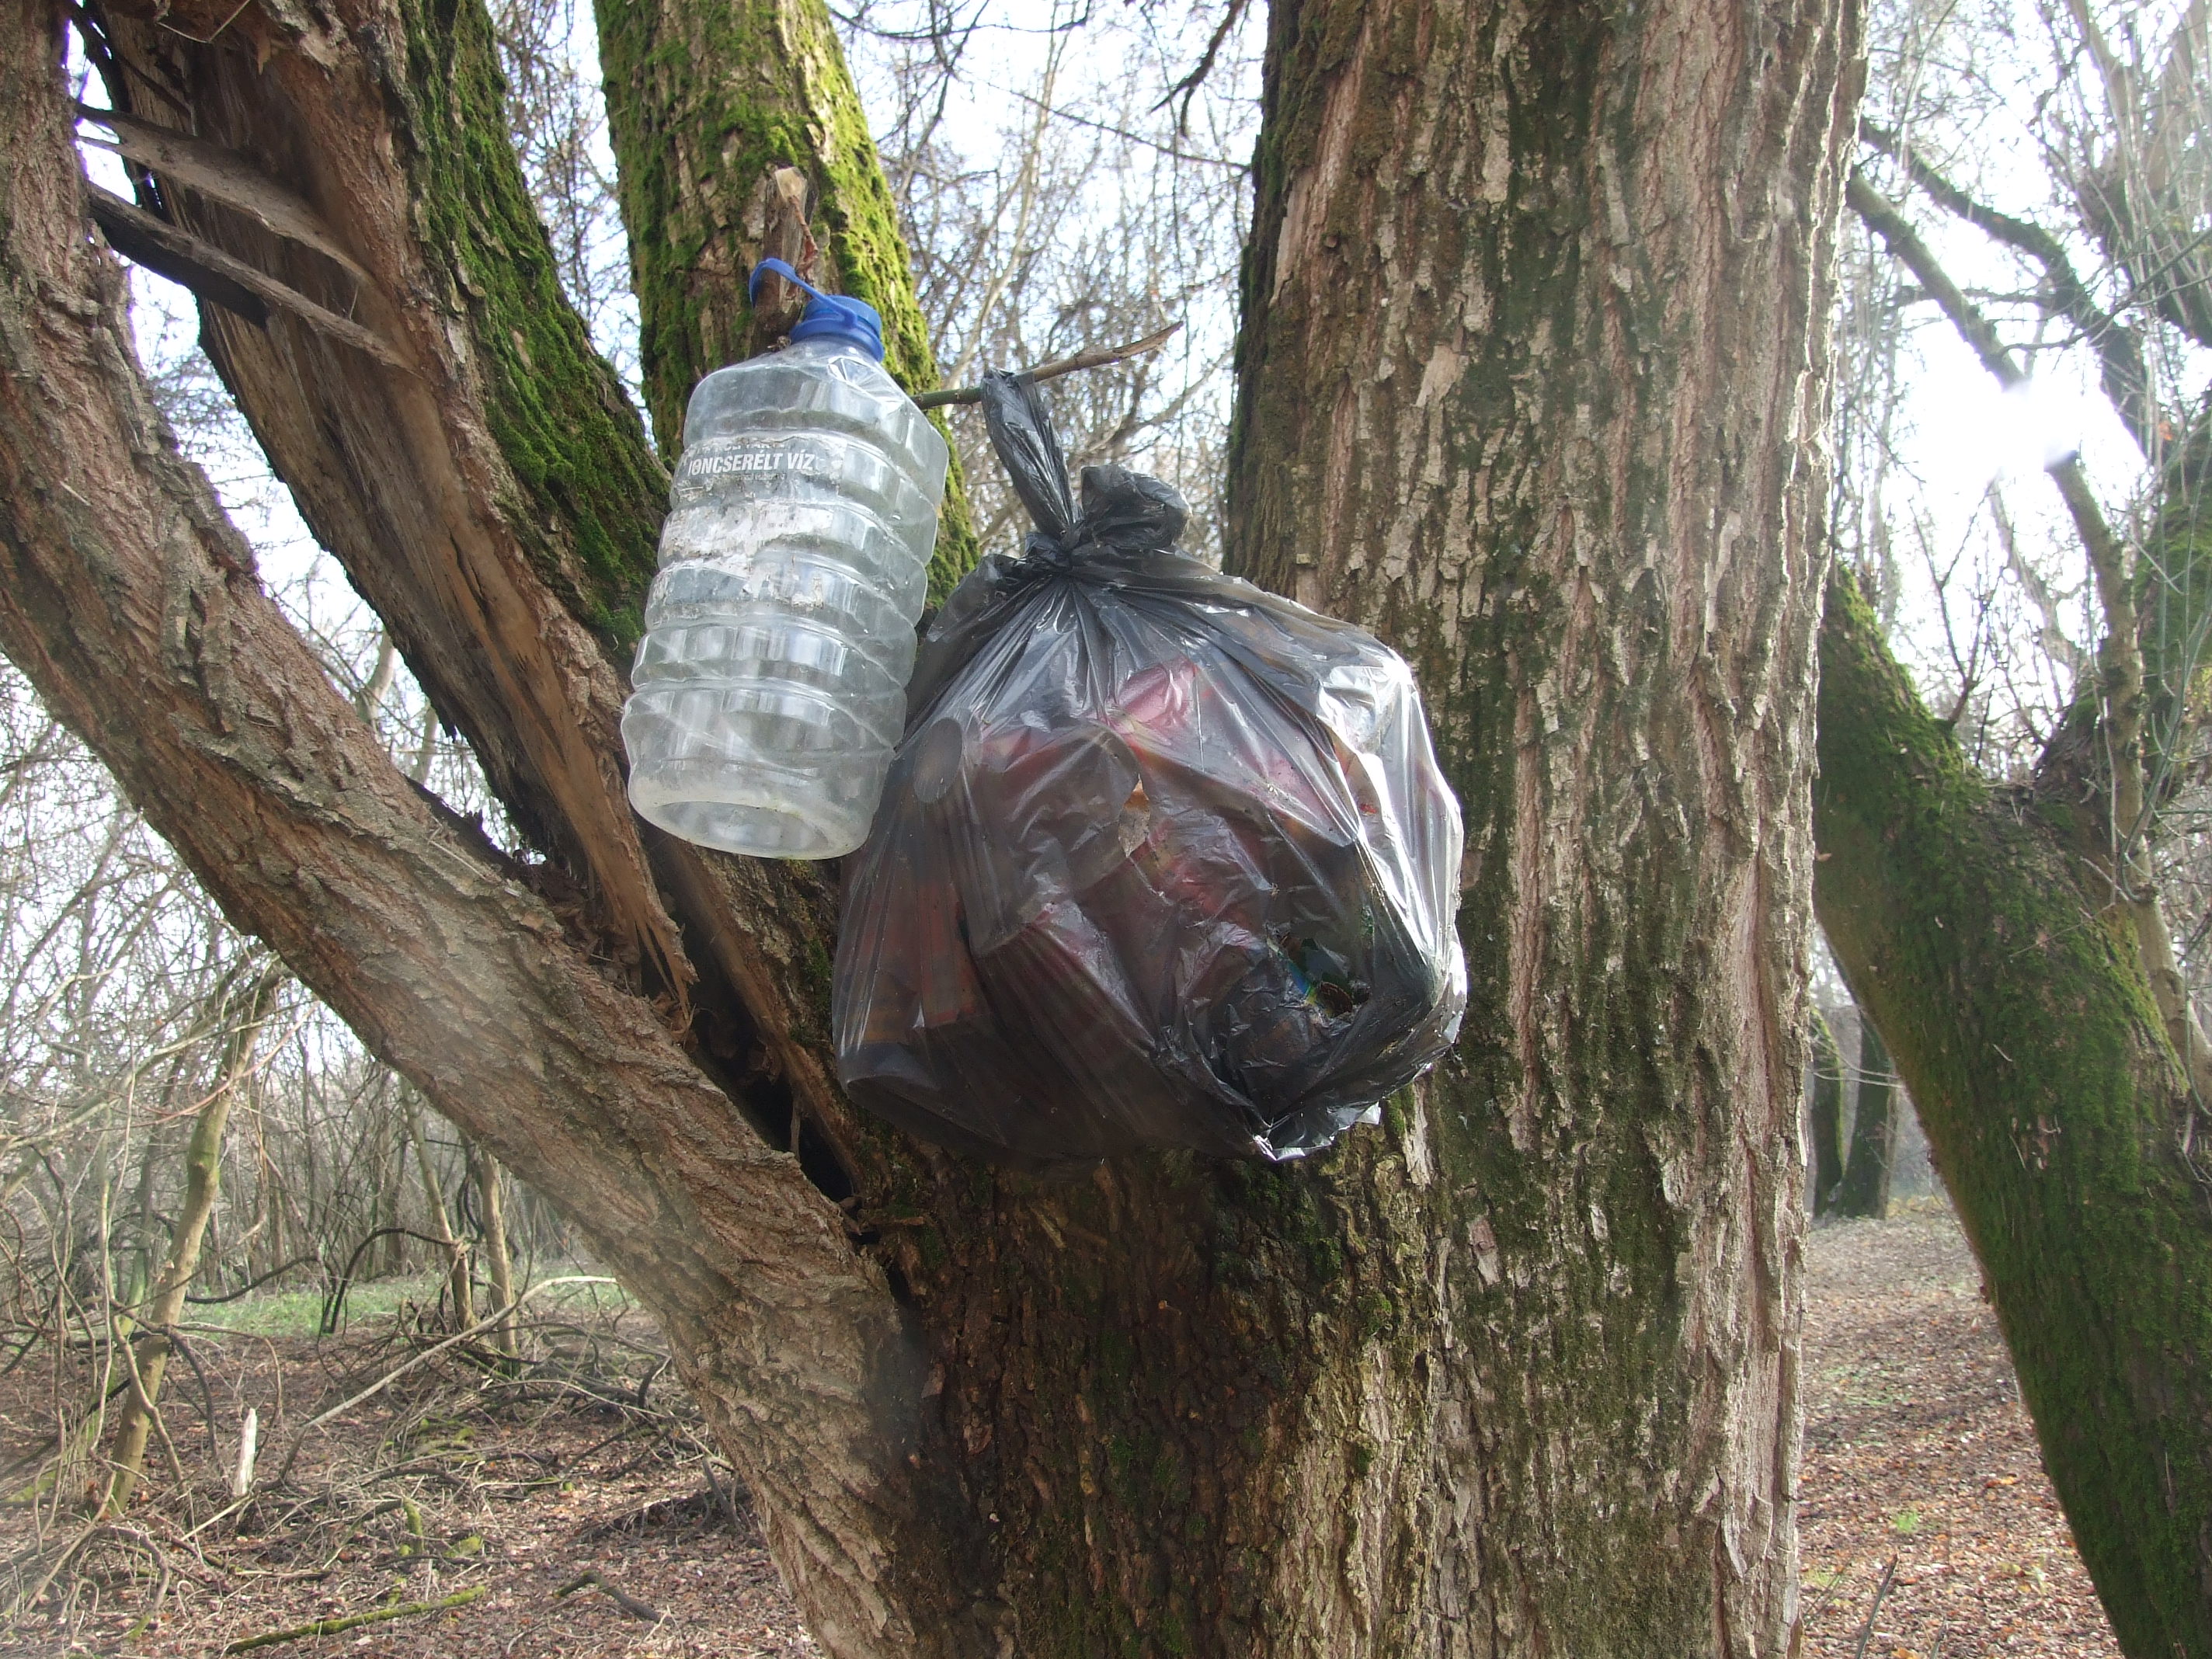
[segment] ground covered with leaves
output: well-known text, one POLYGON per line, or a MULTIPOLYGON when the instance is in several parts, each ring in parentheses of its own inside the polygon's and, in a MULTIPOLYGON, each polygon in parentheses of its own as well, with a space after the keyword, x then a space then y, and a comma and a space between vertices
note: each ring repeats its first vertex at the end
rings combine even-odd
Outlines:
POLYGON ((1800 1507, 1806 1659, 1980 1659, 1980 1656, 2064 1656, 2064 1659, 2118 1659, 2119 1650, 2080 1561, 2046 1475, 1973 1259, 1948 1210, 1930 1206, 1887 1221, 1822 1224, 1811 1234, 1804 1367, 1807 1418, 1800 1507))
MULTIPOLYGON (((404 1310, 336 1337, 200 1334, 193 1342, 199 1367, 174 1372, 164 1409, 176 1462, 157 1450, 128 1518, 88 1530, 76 1493, 0 1507, 0 1650, 12 1656, 112 1655, 163 1659, 248 1652, 283 1659, 544 1659, 545 1656, 692 1655, 771 1659, 816 1652, 779 1580, 741 1486, 705 1449, 698 1415, 670 1378, 653 1331, 635 1311, 570 1310, 526 1332, 520 1364, 477 1340, 433 1352, 444 1334, 404 1310), (243 1504, 229 1495, 240 1423, 251 1406, 264 1423, 259 1492, 243 1504), (412 1359, 413 1370, 310 1432, 303 1425, 412 1359)), ((0 1469, 35 1450, 89 1379, 27 1364, 0 1384, 0 1469)), ((99 1478, 97 1465, 79 1463, 72 1484, 99 1478)))
MULTIPOLYGON (((75 1495, 50 1480, 41 1498, 0 1506, 0 1650, 16 1656, 98 1654, 168 1659, 251 1651, 290 1659, 540 1659, 549 1656, 708 1655, 773 1659, 815 1652, 778 1580, 744 1495, 669 1377, 652 1329, 633 1310, 572 1310, 538 1322, 516 1363, 474 1341, 432 1352, 442 1334, 405 1305, 337 1336, 204 1329, 167 1398, 169 1435, 128 1518, 88 1529, 75 1495), (227 1482, 247 1407, 266 1425, 256 1496, 234 1500, 227 1482), (310 1432, 302 1425, 410 1361, 408 1371, 310 1432)), ((1806 1359, 1808 1415, 1802 1500, 1806 1659, 1978 1659, 1978 1656, 2118 1656, 2049 1488, 1971 1256, 1948 1213, 1930 1208, 1890 1221, 1824 1225, 1812 1233, 1806 1359)), ((27 1360, 0 1381, 0 1469, 22 1467, 92 1384, 88 1370, 27 1360)), ((64 1467, 72 1483, 98 1478, 97 1464, 82 1460, 64 1467)))

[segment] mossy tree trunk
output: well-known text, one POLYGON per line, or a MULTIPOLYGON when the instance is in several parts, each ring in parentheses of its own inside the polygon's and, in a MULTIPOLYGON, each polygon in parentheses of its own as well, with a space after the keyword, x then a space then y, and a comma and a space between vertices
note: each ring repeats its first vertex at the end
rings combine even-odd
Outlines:
POLYGON ((1847 8, 1374 7, 1335 1, 1273 12, 1231 473, 1231 563, 1265 583, 1376 628, 1414 661, 1468 825, 1462 920, 1473 1001, 1460 1048, 1407 1109, 1425 1139, 1425 1232, 1446 1244, 1429 1355, 1399 1350, 1370 1397, 1407 1399, 1443 1448, 1473 1426, 1483 1494, 1455 1526, 1463 1593, 1490 1626, 1565 1653, 1767 1651, 1789 1628, 1802 1201, 1798 1136, 1805 1000, 1797 967, 1810 859, 1804 823, 1820 482, 1802 447, 1821 421, 1831 205, 1855 22, 1847 8))
MULTIPOLYGON (((818 875, 701 854, 641 832, 623 809, 612 723, 664 482, 642 429, 560 301, 502 131, 487 29, 471 1, 335 0, 320 11, 100 0, 118 86, 150 124, 218 144, 309 215, 321 247, 157 167, 141 205, 372 330, 396 365, 284 307, 258 325, 208 312, 217 359, 285 478, 532 840, 532 860, 503 860, 408 786, 270 604, 202 478, 175 458, 131 362, 113 263, 85 236, 51 0, 6 0, 0 56, 0 641, 220 898, 450 1118, 556 1202, 666 1324, 683 1374, 758 1498, 772 1547, 823 1646, 839 1656, 1779 1654, 1791 1634, 1809 696, 1827 269, 1856 17, 1841 0, 1542 8, 1285 3, 1273 14, 1233 481, 1246 571, 1386 632, 1418 664, 1470 828, 1463 925, 1476 996, 1459 1054, 1331 1156, 1284 1169, 1138 1158, 1054 1188, 965 1164, 857 1117, 829 1083, 822 1044, 829 903, 818 875)), ((660 429, 688 375, 748 334, 723 281, 749 264, 747 172, 775 161, 805 173, 840 280, 898 314, 896 254, 849 229, 879 210, 820 8, 781 3, 696 15, 670 3, 602 19, 660 429), (684 168, 633 178, 702 130, 736 170, 714 201, 684 168)))
POLYGON ((1813 1058, 1811 1087, 1808 1103, 1808 1194, 1813 1215, 1817 1218, 1833 1208, 1834 1194, 1843 1178, 1844 1165, 1842 1134, 1844 1080, 1841 1059, 1832 1032, 1825 1018, 1815 1009, 1809 1022, 1813 1058))
POLYGON ((1848 1218, 1883 1219, 1887 1215, 1899 1124, 1897 1088, 1891 1058, 1873 1021, 1861 1016, 1860 1039, 1849 1155, 1832 1206, 1834 1213, 1848 1218))
MULTIPOLYGON (((886 368, 912 392, 936 386, 934 357, 891 195, 858 94, 847 73, 824 0, 598 0, 599 41, 640 319, 646 397, 664 453, 672 459, 680 445, 685 402, 704 374, 763 348, 795 315, 783 283, 769 283, 759 317, 749 301, 748 274, 763 254, 783 256, 818 287, 867 301, 884 319, 886 368)), ((929 592, 934 603, 973 562, 975 551, 956 457, 929 592)))
POLYGON ((2124 1650, 2134 1659, 2200 1659, 2212 1653, 2212 1116, 2192 1091, 2166 1036, 2128 918, 2107 906, 2108 882, 2082 861, 2065 803, 2050 817, 2033 789, 1994 787, 1973 771, 1951 735, 1920 703, 1854 585, 1832 586, 1821 635, 1816 898, 1825 933, 1862 1009, 1881 1029, 1980 1264, 2056 1488, 2124 1650))

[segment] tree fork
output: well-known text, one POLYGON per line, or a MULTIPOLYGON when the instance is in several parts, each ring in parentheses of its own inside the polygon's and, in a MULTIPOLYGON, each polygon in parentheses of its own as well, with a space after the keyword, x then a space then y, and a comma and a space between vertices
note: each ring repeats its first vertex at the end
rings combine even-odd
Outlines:
POLYGON ((2085 881, 2070 836, 2045 821, 2031 792, 1994 789, 1978 775, 1891 658, 1856 584, 1844 575, 1831 585, 1821 635, 1815 896, 1822 926, 1856 999, 1884 1034, 1979 1261, 2053 1480, 2087 1568, 2130 1659, 2201 1659, 2212 1651, 2212 1125, 2169 1048, 2126 919, 2106 913, 2096 876, 2085 881))
POLYGON ((651 1004, 610 982, 544 901, 440 817, 398 770, 254 579, 251 557, 198 469, 180 460, 145 391, 131 353, 120 269, 90 240, 64 92, 60 6, 23 0, 0 8, 0 641, 53 711, 84 738, 236 924, 257 933, 386 1060, 576 1220, 594 1249, 662 1316, 684 1372, 762 1502, 787 1558, 815 1554, 809 1608, 837 1653, 958 1651, 905 1637, 893 1619, 908 1605, 939 1606, 971 1583, 969 1540, 937 1518, 959 1510, 940 1468, 908 1463, 922 1437, 914 1337, 878 1267, 851 1249, 846 1217, 753 1129, 679 1048, 651 1004), (904 1518, 901 1558, 855 1559, 817 1548, 820 1538, 868 1536, 904 1518))
POLYGON ((623 796, 617 732, 625 662, 652 568, 665 478, 611 370, 594 356, 556 281, 551 252, 509 146, 468 143, 472 123, 500 129, 496 54, 483 10, 355 0, 324 21, 250 7, 210 45, 228 0, 174 7, 98 0, 90 10, 120 67, 108 91, 137 112, 133 130, 179 128, 298 206, 343 262, 240 210, 181 171, 139 171, 142 203, 194 238, 374 333, 406 367, 394 369, 276 311, 261 325, 204 301, 203 343, 309 526, 378 613, 444 721, 460 731, 524 837, 554 858, 581 927, 598 934, 603 954, 678 995, 691 974, 623 796))
POLYGON ((306 289, 337 300, 407 350, 412 372, 398 375, 278 320, 264 331, 210 307, 202 313, 210 352, 311 526, 379 613, 441 715, 459 727, 512 819, 557 868, 532 874, 586 949, 688 1013, 698 1054, 760 1127, 787 1123, 795 1103, 811 1126, 810 1164, 834 1197, 850 1192, 866 1144, 819 1058, 834 898, 810 866, 727 859, 670 839, 633 818, 624 793, 617 723, 667 482, 633 410, 563 298, 502 122, 492 33, 479 4, 388 11, 369 0, 334 34, 251 10, 214 46, 185 38, 213 33, 222 0, 154 22, 106 4, 107 36, 152 113, 133 129, 198 118, 228 166, 313 214, 316 240, 348 251, 342 268, 312 242, 279 236, 179 177, 159 176, 162 207, 208 241, 306 289))
MULTIPOLYGON (((345 28, 295 35, 251 11, 212 49, 142 39, 143 70, 321 213, 380 286, 431 301, 391 319, 433 388, 409 437, 459 501, 391 498, 395 522, 476 537, 457 555, 432 534, 356 553, 362 582, 444 708, 467 706, 559 855, 606 874, 593 905, 568 918, 464 843, 401 781, 256 590, 244 552, 143 407, 112 307, 112 274, 83 240, 45 9, 0 45, 10 185, 0 412, 0 636, 218 895, 443 1109, 568 1210, 667 1322, 687 1380, 758 1495, 773 1547, 823 1644, 837 1655, 1296 1655, 1767 1654, 1788 1642, 1794 1435, 1807 685, 1826 267, 1856 18, 1841 0, 1545 8, 1284 5, 1273 19, 1237 461, 1248 568, 1390 633, 1418 663, 1473 827, 1464 931, 1480 989, 1459 1055, 1333 1155, 1286 1169, 1139 1158, 1060 1188, 980 1170, 849 1118, 850 1215, 768 1149, 642 999, 592 965, 592 917, 627 890, 667 895, 693 965, 742 998, 787 1086, 837 1113, 821 1063, 828 924, 822 885, 645 839, 654 883, 628 877, 599 781, 510 709, 499 674, 565 690, 594 755, 620 684, 606 586, 563 572, 580 523, 636 524, 616 491, 564 503, 551 487, 600 450, 633 467, 642 436, 611 416, 587 442, 556 443, 592 384, 536 276, 474 11, 342 0, 345 28), (476 609, 458 629, 437 611, 458 570, 497 584, 558 667, 476 609), (158 596, 175 592, 191 623, 168 658, 158 596)), ((386 391, 275 316, 268 340, 232 339, 234 386, 298 487, 342 502, 375 433, 286 422, 386 391)), ((702 106, 673 69, 781 62, 781 7, 735 8, 695 54, 679 31, 645 38, 641 103, 624 170, 733 111, 702 106)), ((674 172, 623 185, 634 246, 666 252, 656 214, 711 226, 732 270, 748 252, 743 225, 697 211, 674 172)), ((235 254, 255 236, 179 188, 195 234, 235 254)), ((816 178, 826 226, 851 213, 840 177, 816 178)))

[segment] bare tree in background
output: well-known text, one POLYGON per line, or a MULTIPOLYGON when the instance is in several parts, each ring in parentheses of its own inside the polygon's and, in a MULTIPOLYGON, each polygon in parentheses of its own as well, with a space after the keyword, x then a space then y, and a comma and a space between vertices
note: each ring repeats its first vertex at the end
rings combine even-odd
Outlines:
MULTIPOLYGON (((1193 506, 1187 548, 1218 562, 1233 295, 1250 214, 1256 68, 1241 36, 1216 47, 1207 72, 1216 95, 1183 106, 1193 118, 1181 121, 1163 94, 1205 50, 1215 18, 1202 8, 1186 19, 1155 5, 1115 21, 1069 3, 1034 17, 1045 45, 1036 87, 978 84, 974 75, 1005 16, 982 6, 954 10, 924 3, 865 6, 848 21, 884 83, 884 165, 913 256, 915 291, 947 384, 970 384, 986 368, 1019 368, 1140 339, 1172 323, 1186 328, 1167 351, 1054 383, 1051 405, 1071 466, 1128 461, 1176 483, 1193 506), (1000 138, 978 158, 972 113, 979 94, 998 101, 1000 138), (1102 57, 1120 72, 1099 75, 1102 57)), ((996 467, 985 465, 965 480, 981 546, 1006 551, 1029 527, 996 467)), ((988 455, 981 414, 960 408, 951 423, 964 453, 988 455)))

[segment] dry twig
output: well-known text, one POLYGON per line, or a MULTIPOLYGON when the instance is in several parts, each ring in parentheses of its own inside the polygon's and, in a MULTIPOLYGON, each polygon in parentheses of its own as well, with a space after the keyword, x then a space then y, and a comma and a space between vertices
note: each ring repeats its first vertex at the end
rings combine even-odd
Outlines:
POLYGON ((1852 1659, 1863 1659, 1873 1632, 1881 1606, 1891 1585, 1897 1568, 1899 1557, 1893 1555, 1887 1564, 1875 1594, 1867 1619, 1859 1634, 1852 1659))
POLYGON ((461 1342, 501 1322, 542 1291, 562 1285, 590 1283, 611 1284, 616 1281, 603 1275, 569 1275, 544 1280, 525 1291, 514 1302, 419 1353, 390 1370, 365 1389, 310 1419, 299 1430, 275 1480, 281 1486, 309 1434, 337 1416, 377 1395, 398 1378, 461 1342))
POLYGON ((365 1625, 459 1607, 479 1599, 490 1587, 481 1584, 434 1601, 410 1602, 317 1621, 307 1625, 274 1631, 230 1643, 221 1650, 226 1656, 307 1638, 334 1634, 365 1625))
MULTIPOLYGON (((1081 370, 1108 366, 1158 349, 1180 331, 1183 325, 1178 321, 1142 339, 1121 346, 1089 350, 1023 372, 1023 378, 1034 383, 1081 370)), ((923 410, 980 402, 983 392, 979 386, 942 389, 917 395, 913 401, 923 410)))
POLYGON ((557 1600, 588 1586, 597 1588, 613 1599, 625 1613, 643 1621, 657 1625, 664 1620, 666 1615, 624 1592, 594 1569, 586 1569, 563 1585, 555 1593, 557 1600))

